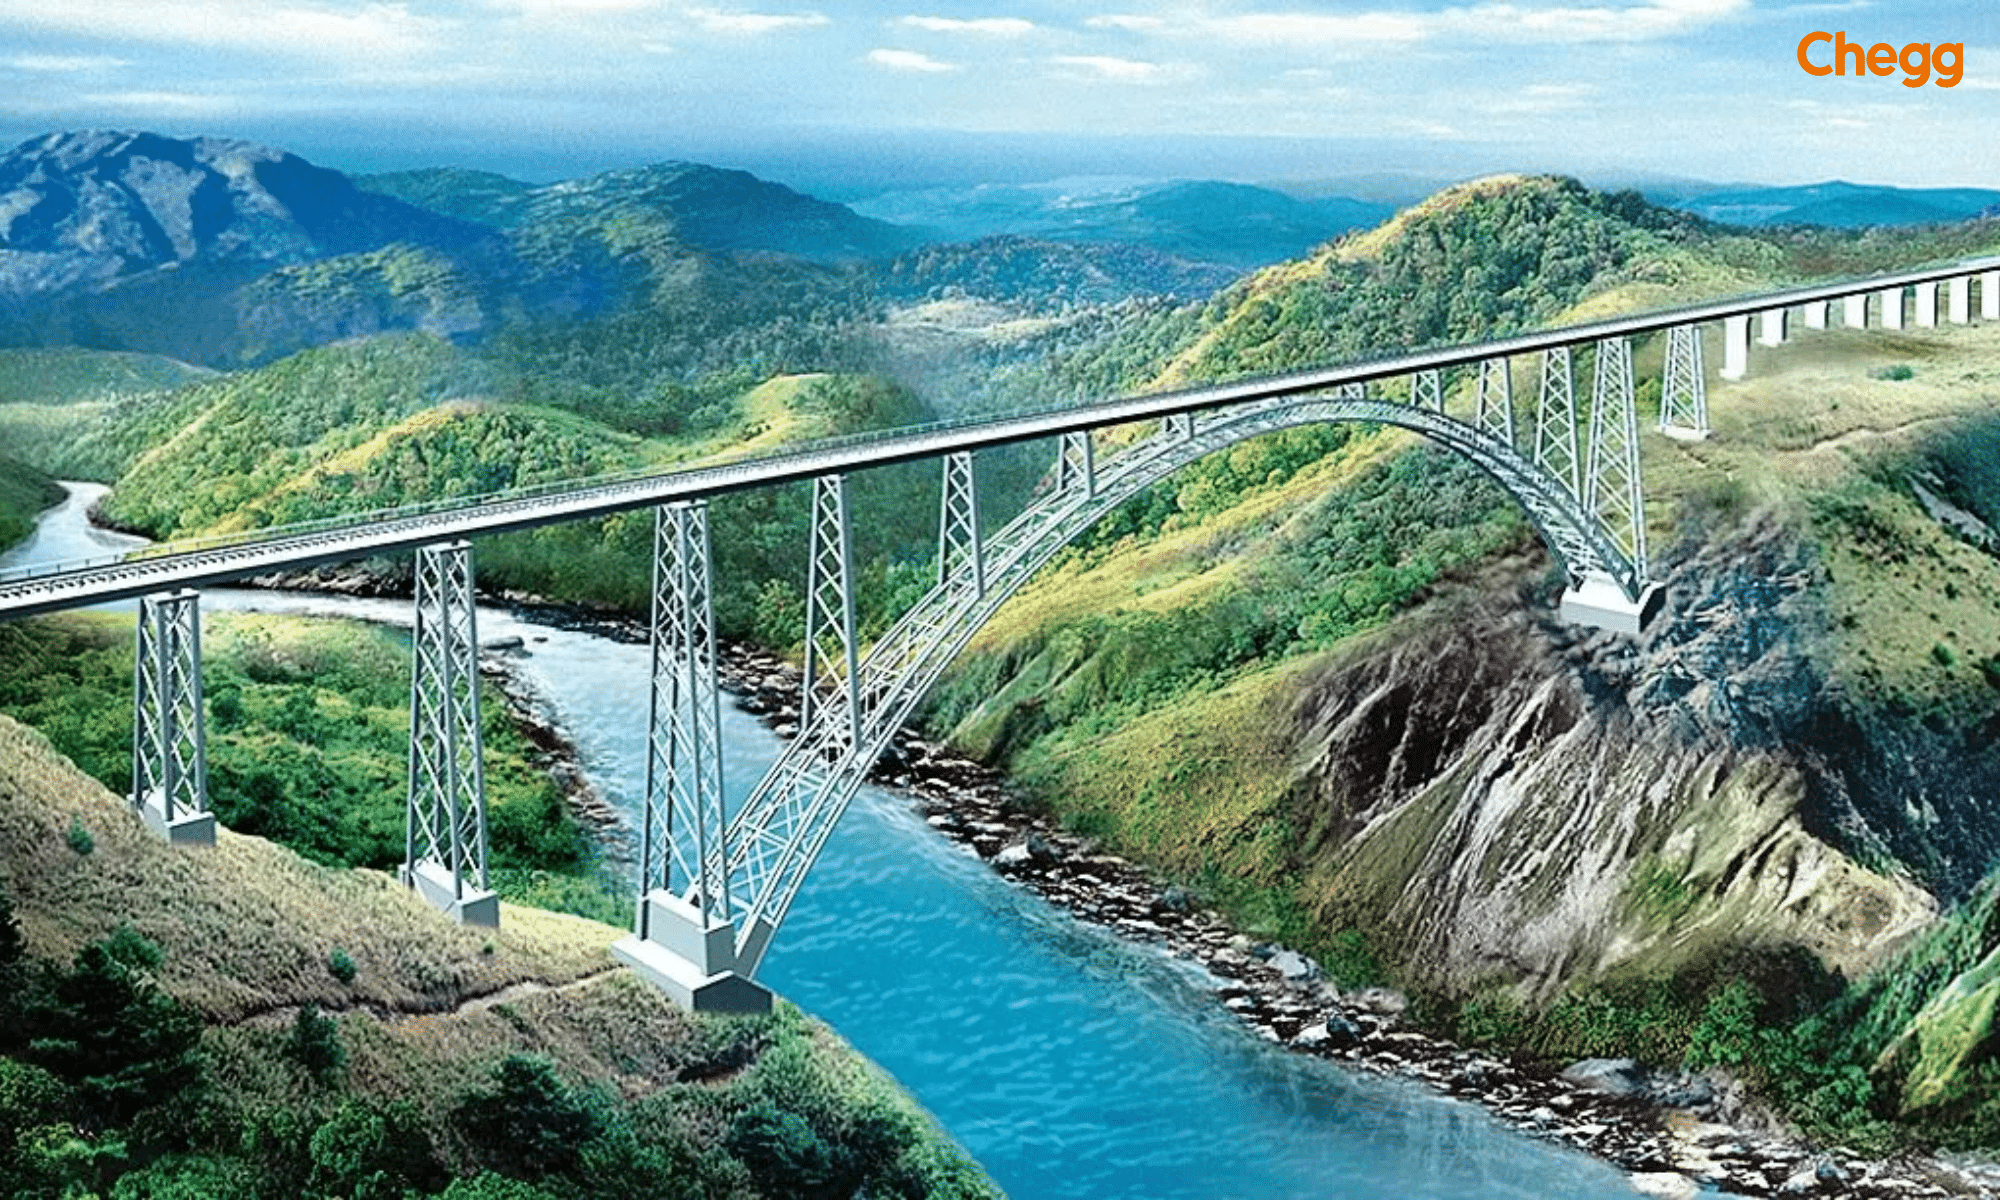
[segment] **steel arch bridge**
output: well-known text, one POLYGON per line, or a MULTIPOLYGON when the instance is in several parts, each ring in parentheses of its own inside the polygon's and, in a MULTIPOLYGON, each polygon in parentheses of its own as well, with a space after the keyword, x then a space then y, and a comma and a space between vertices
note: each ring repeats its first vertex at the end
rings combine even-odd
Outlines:
POLYGON ((1561 608, 1570 620, 1636 632, 1658 594, 1649 572, 1630 337, 1664 332, 1659 432, 1692 440, 1710 435, 1701 326, 1720 322, 1724 380, 1747 373, 1754 315, 1763 347, 1783 345, 1793 308, 1809 329, 1826 329, 1836 300, 1846 327, 1866 328, 1872 299, 1883 327, 1939 324, 1939 287, 1947 287, 1946 322, 1967 324, 1975 276, 1984 320, 2000 320, 2000 259, 1987 259, 1175 393, 823 443, 766 458, 667 474, 641 474, 148 549, 103 560, 0 575, 0 618, 140 595, 133 805, 153 828, 180 844, 214 841, 206 800, 197 595, 188 586, 401 548, 418 549, 405 883, 458 921, 497 924, 500 909, 487 884, 485 805, 477 713, 477 641, 470 536, 646 507, 655 508, 651 695, 636 930, 613 951, 691 1009, 766 1010, 771 995, 752 978, 832 830, 889 740, 976 631, 1052 557, 1117 506, 1189 463, 1258 435, 1324 422, 1365 422, 1407 429, 1473 462, 1519 503, 1571 581, 1561 608), (723 788, 707 497, 794 481, 811 482, 804 690, 798 734, 733 814, 723 788), (941 460, 943 475, 936 585, 871 647, 857 638, 847 471, 921 459, 941 460), (1058 443, 1046 489, 990 536, 980 510, 974 454, 982 448, 1051 437, 1058 443), (1145 434, 1100 459, 1093 430, 1144 423, 1145 434), (1540 358, 1531 400, 1516 400, 1514 357, 1540 358), (1578 366, 1591 381, 1579 397, 1578 366))

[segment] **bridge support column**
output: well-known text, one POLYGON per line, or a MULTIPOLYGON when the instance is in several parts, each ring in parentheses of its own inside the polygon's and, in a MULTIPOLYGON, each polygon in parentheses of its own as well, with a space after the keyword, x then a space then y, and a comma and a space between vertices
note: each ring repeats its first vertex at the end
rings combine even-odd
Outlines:
POLYGON ((1562 483, 1572 497, 1581 496, 1580 473, 1583 465, 1578 448, 1576 410, 1570 348, 1556 347, 1544 351, 1535 427, 1534 461, 1562 483))
POLYGON ((1879 303, 1881 324, 1884 329, 1899 330, 1904 329, 1904 291, 1902 287, 1883 289, 1879 294, 1879 303))
POLYGON ((416 558, 409 778, 403 882, 439 910, 464 924, 498 927, 500 917, 497 896, 490 890, 477 661, 477 641, 471 547, 462 542, 420 548, 416 558))
POLYGON ((940 544, 937 582, 939 587, 967 591, 976 600, 984 598, 986 590, 985 569, 973 453, 961 451, 945 457, 940 520, 940 544))
POLYGON ((1497 359, 1488 359, 1480 361, 1477 385, 1474 426, 1481 432, 1494 436, 1510 447, 1515 444, 1515 435, 1510 362, 1505 356, 1497 359))
POLYGON ((1867 329, 1867 294, 1863 293, 1858 295, 1851 295, 1842 298, 1843 310, 1843 323, 1849 329, 1867 329))
POLYGON ((1440 413, 1444 411, 1443 371, 1434 369, 1414 373, 1411 377, 1411 405, 1415 408, 1440 413))
POLYGON ((1931 328, 1936 327, 1938 310, 1937 301, 1938 286, 1937 281, 1915 284, 1915 322, 1918 327, 1931 328))
POLYGON ((1060 434, 1056 481, 1057 491, 1065 493, 1076 491, 1086 498, 1095 495, 1094 451, 1090 430, 1060 434))
POLYGON ((1951 324, 1967 324, 1970 320, 1970 276, 1953 277, 1948 282, 1948 318, 1951 324))
POLYGON ((1828 326, 1828 301, 1813 301, 1803 304, 1804 323, 1808 329, 1823 330, 1828 326))
POLYGON ((849 746, 859 743, 862 719, 859 690, 858 651, 852 571, 851 525, 846 507, 846 475, 835 474, 814 478, 808 565, 806 627, 800 729, 807 727, 822 704, 843 703, 848 713, 847 738, 849 746))
POLYGON ((1724 317, 1724 363, 1719 373, 1722 378, 1730 380, 1739 380, 1745 377, 1748 365, 1750 336, 1749 332, 1750 318, 1748 313, 1724 317))
POLYGON ((1630 588, 1607 574, 1588 572, 1565 592, 1559 612, 1566 621, 1630 633, 1639 633, 1661 605, 1663 589, 1650 581, 1638 427, 1629 342, 1621 337, 1597 343, 1588 441, 1589 452, 1583 499, 1585 510, 1603 526, 1630 567, 1630 588))
POLYGON ((772 994, 737 971, 735 927, 730 910, 727 833, 712 598, 711 549, 705 501, 675 503, 656 510, 651 619, 651 700, 636 932, 613 945, 611 953, 691 1012, 769 1012, 772 994))
POLYGON ((1659 428, 1665 435, 1681 440, 1704 440, 1710 435, 1705 393, 1705 384, 1699 329, 1691 324, 1669 328, 1663 375, 1659 428))
POLYGON ((1980 275, 1981 305, 1981 318, 1987 320, 2000 320, 2000 271, 1986 271, 1980 275))
POLYGON ((1783 308, 1764 310, 1759 316, 1759 343, 1768 347, 1782 346, 1786 341, 1787 310, 1783 308))
POLYGON ((207 804, 198 594, 189 589, 141 598, 136 633, 132 805, 148 827, 174 845, 214 845, 216 824, 207 804))

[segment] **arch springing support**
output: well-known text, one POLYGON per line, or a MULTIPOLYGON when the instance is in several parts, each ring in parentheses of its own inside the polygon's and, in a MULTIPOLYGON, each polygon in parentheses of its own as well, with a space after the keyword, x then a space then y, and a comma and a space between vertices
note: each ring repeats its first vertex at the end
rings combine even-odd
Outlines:
POLYGON ((808 564, 801 726, 807 724, 824 705, 845 706, 848 742, 857 738, 862 718, 857 666, 858 652, 853 581, 852 536, 847 504, 846 476, 838 474, 814 478, 808 564))
POLYGON ((144 598, 140 601, 136 631, 134 728, 131 803, 148 826, 174 844, 213 845, 216 821, 208 810, 198 594, 187 589, 144 598))
POLYGON ((1504 357, 1481 360, 1477 383, 1474 428, 1510 446, 1515 445, 1515 429, 1510 361, 1504 357))
POLYGON ((1577 441, 1577 415, 1572 373, 1571 353, 1569 347, 1556 347, 1544 351, 1535 425, 1534 462, 1565 486, 1571 496, 1581 496, 1579 473, 1583 467, 1577 441))
POLYGON ((1710 434, 1699 331, 1695 326, 1685 325, 1669 328, 1663 372, 1659 429, 1666 435, 1683 440, 1703 440, 1710 434))
POLYGON ((434 906, 463 923, 498 926, 498 903, 488 884, 488 853, 477 661, 477 640, 471 547, 463 541, 418 549, 416 562, 411 701, 410 763, 403 880, 434 906))
POLYGON ((969 589, 976 598, 984 596, 986 586, 982 538, 973 453, 963 452, 945 456, 941 502, 939 552, 937 583, 938 587, 969 589))

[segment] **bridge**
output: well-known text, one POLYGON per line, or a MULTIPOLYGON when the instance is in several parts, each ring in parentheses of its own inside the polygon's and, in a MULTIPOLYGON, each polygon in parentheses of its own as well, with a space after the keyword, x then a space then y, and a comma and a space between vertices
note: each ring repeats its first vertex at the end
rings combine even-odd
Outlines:
POLYGON ((613 951, 688 1008, 709 1011, 766 1011, 772 998, 753 976, 827 838, 890 739, 977 630, 1052 557, 1110 511, 1185 465, 1251 437, 1313 423, 1368 422, 1408 429, 1474 462, 1521 505, 1569 579, 1560 612, 1571 621, 1638 633, 1661 599, 1649 565, 1631 339, 1665 334, 1658 433, 1683 440, 1710 436, 1703 332, 1719 325, 1723 380, 1744 378, 1755 346, 1784 346, 1795 310, 1807 329, 1885 328, 1969 323, 1975 285, 1983 321, 2000 321, 2000 256, 1206 387, 819 442, 769 456, 670 472, 644 472, 150 547, 114 556, 0 574, 0 619, 138 596, 133 807, 154 830, 177 844, 214 842, 206 795, 197 586, 409 548, 417 551, 405 883, 454 920, 494 926, 500 910, 488 883, 471 537, 644 508, 655 509, 649 731, 634 932, 613 951), (798 482, 811 484, 803 697, 798 733, 744 801, 730 813, 723 784, 707 499, 722 493, 798 482), (857 637, 848 472, 917 459, 939 461, 943 479, 935 586, 870 647, 857 637), (997 532, 986 533, 974 465, 979 450, 1048 438, 1056 443, 1048 485, 997 532), (1094 431, 1140 425, 1145 434, 1100 457, 1094 431), (1516 397, 1514 359, 1536 363, 1530 397, 1516 397))

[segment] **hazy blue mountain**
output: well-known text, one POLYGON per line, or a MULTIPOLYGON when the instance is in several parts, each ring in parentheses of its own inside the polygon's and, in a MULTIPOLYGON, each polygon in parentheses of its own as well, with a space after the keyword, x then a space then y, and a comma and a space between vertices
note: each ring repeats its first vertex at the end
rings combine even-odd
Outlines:
POLYGON ((354 185, 364 190, 393 197, 419 208, 461 220, 507 229, 517 223, 537 185, 490 172, 455 167, 437 167, 381 174, 353 176, 354 185))
POLYGON ((35 293, 86 281, 107 281, 169 266, 297 263, 328 256, 372 250, 396 242, 444 246, 466 246, 485 236, 482 230, 356 187, 345 176, 276 149, 239 141, 212 138, 176 139, 148 133, 90 131, 49 135, 20 144, 0 162, 0 292, 35 293))
POLYGON ((1112 178, 1060 180, 1042 184, 981 186, 886 193, 852 205, 861 214, 927 230, 936 240, 967 241, 1003 234, 1061 241, 1132 244, 1183 258, 1246 269, 1294 257, 1348 230, 1372 225, 1394 212, 1390 205, 1329 196, 1305 202, 1269 188, 1214 181, 1159 182, 1112 178))
POLYGON ((1679 201, 1676 206, 1712 220, 1739 225, 1809 224, 1841 228, 1957 221, 1976 216, 2000 204, 2000 191, 1976 188, 1918 189, 1879 185, 1860 185, 1837 180, 1813 185, 1741 189, 1716 192, 1679 201))
POLYGON ((566 223, 612 211, 628 214, 669 231, 683 245, 709 251, 778 253, 822 262, 885 257, 917 243, 918 235, 744 172, 685 162, 670 162, 571 180, 539 187, 486 172, 438 168, 362 178, 361 185, 441 214, 514 231, 538 223, 566 223))
POLYGON ((1140 296, 1175 295, 1187 298, 1204 298, 1237 279, 1241 272, 1219 264, 1192 261, 1145 247, 1125 244, 1072 243, 1005 235, 964 243, 930 245, 904 252, 878 270, 878 294, 891 301, 925 300, 958 296, 1034 305, 1114 303, 1140 296))

